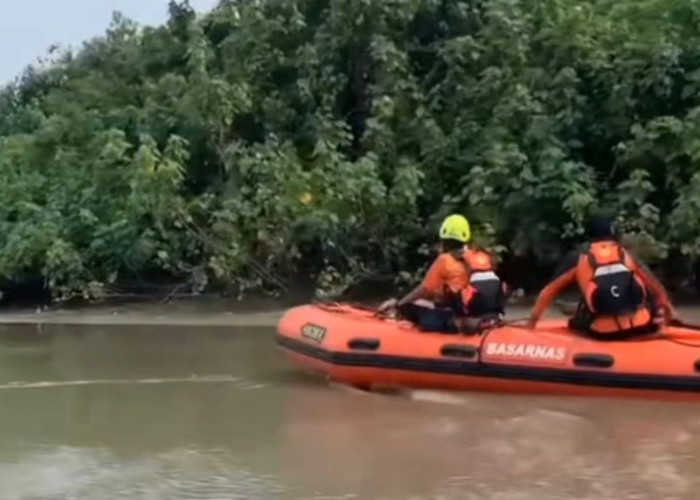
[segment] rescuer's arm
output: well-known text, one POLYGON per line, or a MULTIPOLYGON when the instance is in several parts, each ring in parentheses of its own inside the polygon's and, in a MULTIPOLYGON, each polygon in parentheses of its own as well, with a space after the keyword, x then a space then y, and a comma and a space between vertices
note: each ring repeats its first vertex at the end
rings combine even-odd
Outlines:
POLYGON ((440 257, 431 265, 422 282, 410 292, 400 299, 391 299, 383 303, 379 308, 379 312, 385 312, 403 305, 412 303, 419 299, 425 299, 440 291, 444 285, 444 258, 440 257))
POLYGON ((540 293, 534 306, 528 322, 529 328, 534 328, 537 322, 559 293, 563 291, 569 286, 575 283, 576 279, 576 268, 574 267, 560 275, 546 286, 540 293))

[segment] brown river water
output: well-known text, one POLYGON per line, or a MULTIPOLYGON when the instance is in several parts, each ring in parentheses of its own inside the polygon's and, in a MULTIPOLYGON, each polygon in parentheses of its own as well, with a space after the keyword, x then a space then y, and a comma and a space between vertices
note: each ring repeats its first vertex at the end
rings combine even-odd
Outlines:
POLYGON ((569 398, 533 397, 418 391, 395 395, 365 393, 330 384, 303 373, 289 365, 274 345, 274 330, 270 327, 94 325, 0 325, 0 500, 137 499, 513 499, 698 499, 700 488, 700 404, 569 398))

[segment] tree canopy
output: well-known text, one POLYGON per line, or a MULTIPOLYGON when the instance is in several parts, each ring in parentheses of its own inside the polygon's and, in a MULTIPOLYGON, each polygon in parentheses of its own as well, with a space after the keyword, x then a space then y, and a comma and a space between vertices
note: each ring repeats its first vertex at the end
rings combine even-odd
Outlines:
POLYGON ((0 274, 6 283, 41 277, 57 298, 75 296, 98 297, 116 283, 160 275, 190 280, 194 286, 285 287, 299 275, 312 276, 322 290, 338 290, 359 277, 380 273, 407 278, 426 261, 418 248, 434 240, 438 220, 453 211, 470 217, 478 238, 509 257, 529 254, 544 264, 554 262, 580 237, 583 219, 593 211, 608 211, 648 257, 690 265, 700 253, 700 0, 222 0, 214 11, 197 17, 186 1, 171 2, 167 24, 142 28, 117 13, 107 33, 73 52, 54 52, 42 66, 30 68, 0 92, 0 274))

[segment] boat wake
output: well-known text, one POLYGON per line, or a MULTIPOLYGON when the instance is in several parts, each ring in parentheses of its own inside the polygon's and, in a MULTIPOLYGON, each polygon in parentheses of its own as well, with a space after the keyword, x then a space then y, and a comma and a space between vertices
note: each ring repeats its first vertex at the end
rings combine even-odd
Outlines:
POLYGON ((0 390, 42 389, 49 388, 56 388, 72 386, 107 385, 145 385, 168 384, 197 383, 221 383, 238 384, 241 388, 251 390, 263 388, 264 384, 256 383, 232 376, 226 375, 212 375, 198 376, 194 375, 189 377, 163 378, 135 379, 105 379, 83 380, 47 381, 16 381, 0 384, 0 390))

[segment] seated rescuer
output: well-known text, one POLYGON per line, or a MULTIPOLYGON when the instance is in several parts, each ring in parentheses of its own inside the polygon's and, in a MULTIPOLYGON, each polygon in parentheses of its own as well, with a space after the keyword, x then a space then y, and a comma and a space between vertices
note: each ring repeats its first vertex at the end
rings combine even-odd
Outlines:
POLYGON ((494 261, 486 251, 467 248, 466 243, 470 240, 471 232, 467 219, 460 215, 451 215, 444 220, 439 231, 441 252, 428 271, 421 284, 400 300, 392 299, 379 306, 380 313, 396 307, 402 316, 418 325, 421 330, 450 333, 462 332, 473 333, 497 324, 504 313, 504 285, 494 271, 494 261), (435 301, 435 308, 421 306, 414 302, 421 299, 430 299, 435 301))
POLYGON ((600 216, 593 216, 588 223, 588 243, 568 256, 558 272, 558 277, 543 289, 539 295, 528 323, 529 327, 534 328, 538 320, 557 295, 570 285, 577 284, 583 297, 576 313, 569 321, 570 329, 609 338, 616 338, 656 332, 663 321, 661 315, 665 311, 667 319, 676 319, 676 314, 663 287, 648 269, 634 260, 618 241, 610 220, 600 216))

